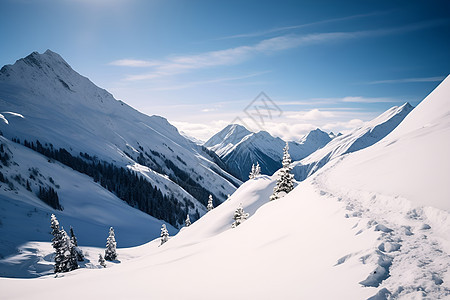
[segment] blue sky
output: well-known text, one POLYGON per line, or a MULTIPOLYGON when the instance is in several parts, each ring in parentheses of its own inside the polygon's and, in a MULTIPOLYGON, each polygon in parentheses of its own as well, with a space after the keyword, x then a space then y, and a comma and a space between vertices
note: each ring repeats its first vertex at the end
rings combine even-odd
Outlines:
POLYGON ((392 106, 408 102, 415 106, 450 72, 450 1, 191 1, 115 0, 1 0, 0 5, 1 16, 0 21, 0 65, 10 64, 34 51, 43 52, 48 48, 62 55, 74 69, 125 102, 145 113, 162 115, 180 129, 198 138, 205 139, 237 118, 253 130, 265 129, 275 135, 294 140, 316 127, 329 131, 347 131, 371 119, 392 106), (262 90, 275 103, 277 110, 269 116, 266 111, 263 123, 254 122, 244 110, 262 90))

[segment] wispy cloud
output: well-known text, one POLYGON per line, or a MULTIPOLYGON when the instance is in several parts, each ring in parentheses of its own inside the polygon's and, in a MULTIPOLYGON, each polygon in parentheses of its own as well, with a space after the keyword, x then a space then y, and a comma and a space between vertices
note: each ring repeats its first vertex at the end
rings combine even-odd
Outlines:
POLYGON ((138 60, 130 59, 120 59, 122 60, 117 60, 109 63, 109 65, 119 66, 132 67, 150 67, 157 66, 159 63, 155 61, 138 60))
POLYGON ((360 14, 349 16, 324 20, 302 24, 295 25, 289 26, 278 27, 266 30, 249 33, 239 34, 217 38, 216 40, 232 39, 243 38, 257 37, 269 35, 271 34, 284 32, 292 30, 310 27, 312 26, 325 24, 338 22, 351 20, 355 19, 381 15, 386 14, 391 12, 389 11, 382 12, 379 11, 365 14, 360 14))
POLYGON ((345 97, 341 99, 342 102, 357 103, 393 103, 398 102, 401 100, 391 98, 375 97, 355 97, 351 96, 349 97, 345 97))
POLYGON ((264 72, 259 72, 245 75, 241 76, 231 77, 218 78, 209 80, 199 81, 187 82, 182 84, 166 86, 161 86, 154 88, 150 90, 157 91, 172 90, 176 90, 194 87, 196 86, 209 84, 216 83, 221 83, 246 79, 262 75, 267 73, 270 71, 266 71, 264 72))
POLYGON ((294 48, 311 45, 369 37, 375 37, 395 34, 399 34, 422 29, 440 25, 449 21, 445 19, 416 23, 400 27, 375 30, 348 32, 334 32, 316 33, 301 35, 284 35, 266 39, 252 45, 245 45, 227 49, 207 52, 193 55, 172 56, 162 60, 150 60, 152 61, 125 59, 115 61, 110 64, 119 66, 138 67, 147 67, 152 68, 151 72, 140 74, 127 76, 125 80, 132 81, 144 80, 184 73, 194 70, 213 67, 239 64, 258 55, 267 55, 294 48))
POLYGON ((445 79, 445 76, 437 76, 435 77, 431 77, 411 78, 396 79, 388 80, 383 80, 367 82, 366 84, 386 84, 405 83, 410 83, 429 82, 440 82, 445 79))
MULTIPOLYGON (((150 79, 183 73, 196 69, 227 65, 232 65, 240 63, 258 54, 269 54, 305 45, 318 44, 326 42, 352 38, 357 37, 361 33, 335 32, 330 33, 323 33, 303 35, 288 35, 276 37, 264 40, 256 44, 243 46, 221 50, 207 52, 195 55, 179 56, 170 57, 164 60, 158 61, 149 61, 148 66, 153 67, 153 71, 149 73, 127 76, 126 80, 132 81, 150 79)), ((144 66, 146 61, 121 60, 133 63, 125 64, 122 61, 122 66, 144 66)), ((114 61, 115 65, 119 65, 118 61, 114 61)))
MULTIPOLYGON (((381 97, 374 97, 352 96, 348 96, 346 97, 341 97, 319 98, 314 98, 297 101, 287 101, 277 102, 277 105, 282 106, 311 106, 332 104, 347 103, 390 103, 401 102, 403 101, 395 98, 381 97)), ((347 110, 349 108, 343 108, 347 110)))

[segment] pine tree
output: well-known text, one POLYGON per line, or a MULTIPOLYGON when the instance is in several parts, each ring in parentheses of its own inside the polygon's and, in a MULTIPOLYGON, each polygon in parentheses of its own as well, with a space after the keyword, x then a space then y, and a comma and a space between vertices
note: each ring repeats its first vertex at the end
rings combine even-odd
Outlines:
POLYGON ((279 172, 279 177, 277 180, 277 184, 274 188, 274 193, 270 196, 270 200, 274 200, 278 199, 282 197, 286 194, 293 190, 294 186, 293 185, 293 181, 294 177, 291 173, 292 169, 291 164, 291 158, 289 154, 289 147, 287 143, 283 150, 284 152, 282 164, 282 167, 279 172))
POLYGON ((115 239, 115 235, 113 227, 110 227, 109 231, 109 235, 107 239, 105 252, 104 259, 110 261, 116 260, 117 256, 116 249, 117 244, 115 239))
POLYGON ((62 272, 62 266, 64 258, 64 250, 63 237, 61 231, 59 227, 59 223, 55 215, 53 213, 51 216, 51 226, 52 230, 51 234, 53 235, 52 241, 52 245, 55 250, 55 257, 54 259, 55 263, 54 268, 54 272, 57 273, 62 272))
POLYGON ((233 217, 234 221, 232 224, 232 228, 234 228, 236 227, 246 220, 249 216, 249 214, 244 212, 242 205, 242 202, 237 209, 236 209, 233 217))
POLYGON ((167 229, 165 224, 162 224, 161 233, 161 244, 159 245, 163 245, 163 244, 168 241, 169 237, 169 233, 167 229))
POLYGON ((84 261, 84 256, 83 252, 78 246, 77 239, 74 233, 73 228, 71 225, 70 230, 70 235, 71 241, 73 245, 73 248, 75 252, 75 256, 76 256, 78 261, 84 261))
POLYGON ((77 269, 78 267, 77 253, 76 248, 73 244, 69 236, 64 230, 62 227, 63 240, 64 239, 66 245, 65 258, 65 272, 71 271, 77 269))
POLYGON ((252 164, 252 167, 250 175, 249 174, 249 179, 253 179, 260 175, 261 171, 259 164, 259 163, 258 161, 256 165, 252 164))
POLYGON ((71 240, 74 246, 78 246, 77 239, 74 233, 73 228, 74 227, 70 226, 70 232, 71 240))
POLYGON ((251 171, 249 175, 249 179, 254 179, 255 175, 255 166, 253 163, 252 166, 251 171))
POLYGON ((208 212, 212 210, 214 208, 213 205, 213 198, 211 194, 209 196, 207 208, 208 212))
POLYGON ((76 255, 74 251, 74 247, 69 237, 63 228, 59 229, 59 223, 54 214, 51 214, 51 221, 52 235, 54 236, 52 240, 52 245, 55 250, 55 261, 54 272, 57 273, 64 272, 68 272, 77 269, 78 265, 76 255))
POLYGON ((185 227, 189 227, 191 224, 190 218, 188 213, 187 216, 187 217, 185 221, 185 227))
POLYGON ((106 268, 106 264, 105 260, 101 254, 99 254, 99 258, 98 261, 101 266, 105 268, 106 268))
POLYGON ((261 175, 261 169, 259 163, 258 161, 255 167, 254 178, 260 175, 261 175))

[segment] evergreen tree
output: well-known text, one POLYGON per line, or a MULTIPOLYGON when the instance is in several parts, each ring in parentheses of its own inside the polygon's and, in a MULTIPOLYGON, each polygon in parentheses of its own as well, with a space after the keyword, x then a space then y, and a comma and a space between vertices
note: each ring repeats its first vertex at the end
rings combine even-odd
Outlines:
POLYGON ((105 252, 104 259, 110 261, 116 260, 117 256, 116 249, 117 244, 115 239, 115 235, 113 227, 110 227, 109 231, 109 235, 107 239, 105 252))
POLYGON ((169 233, 167 229, 165 224, 163 224, 161 230, 161 244, 159 245, 163 245, 163 244, 168 241, 169 237, 169 233))
POLYGON ((282 164, 282 167, 279 172, 279 177, 277 180, 277 184, 274 188, 274 191, 269 200, 274 200, 278 199, 282 197, 286 194, 293 190, 294 186, 293 183, 294 175, 290 173, 292 172, 291 162, 291 158, 289 154, 289 147, 287 143, 283 150, 284 152, 282 164))
POLYGON ((78 265, 72 242, 63 228, 59 229, 59 223, 54 214, 51 214, 51 225, 53 238, 52 241, 52 245, 55 250, 55 261, 54 272, 57 273, 64 272, 68 272, 77 269, 78 265))
POLYGON ((258 161, 256 165, 252 164, 252 167, 251 172, 249 176, 249 179, 253 179, 260 175, 261 171, 261 169, 259 165, 259 163, 258 161))
POLYGON ((78 246, 77 239, 74 233, 73 228, 71 225, 70 230, 70 235, 71 241, 73 245, 73 248, 75 252, 75 255, 78 261, 84 261, 84 256, 83 252, 78 246))
POLYGON ((236 209, 233 217, 234 221, 232 224, 232 228, 234 228, 241 224, 243 222, 249 217, 249 213, 245 213, 242 206, 242 202, 237 209, 236 209))
POLYGON ((106 264, 105 260, 101 254, 99 254, 99 258, 98 261, 101 266, 105 268, 106 268, 106 264))
POLYGON ((251 171, 249 175, 249 179, 254 179, 255 175, 255 166, 253 163, 252 166, 251 171))
POLYGON ((187 217, 185 221, 185 227, 189 227, 191 224, 190 218, 188 213, 187 216, 187 217))
POLYGON ((254 178, 260 175, 261 175, 261 169, 259 163, 258 161, 255 167, 254 178))
POLYGON ((64 230, 62 227, 63 240, 64 239, 66 247, 65 256, 65 272, 71 271, 77 269, 78 267, 78 263, 76 247, 73 244, 69 236, 64 230))
POLYGON ((51 216, 51 226, 52 230, 51 234, 53 235, 52 241, 52 245, 55 250, 55 257, 54 259, 55 263, 54 268, 54 272, 57 273, 62 272, 63 267, 62 266, 64 258, 64 252, 65 252, 63 240, 63 236, 59 227, 59 223, 55 215, 53 213, 51 216))
POLYGON ((207 208, 208 212, 212 210, 214 208, 213 205, 213 198, 211 194, 209 196, 207 208))
POLYGON ((74 233, 73 228, 74 227, 70 226, 70 232, 71 240, 74 246, 78 246, 77 241, 77 239, 74 233))

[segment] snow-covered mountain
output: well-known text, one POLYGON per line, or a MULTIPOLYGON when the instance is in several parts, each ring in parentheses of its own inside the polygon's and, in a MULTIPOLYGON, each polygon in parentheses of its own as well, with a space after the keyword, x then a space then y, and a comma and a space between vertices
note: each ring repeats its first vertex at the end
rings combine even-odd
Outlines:
MULTIPOLYGON (((75 286, 79 288, 73 298, 137 299, 150 297, 160 299, 413 299, 447 299, 450 294, 450 192, 448 185, 450 162, 450 108, 450 76, 414 110, 397 128, 376 144, 334 160, 304 181, 285 197, 269 202, 276 178, 263 175, 246 182, 226 201, 189 227, 183 229, 161 247, 158 239, 140 247, 122 250, 119 255, 128 259, 120 264, 110 263, 106 269, 78 270, 58 276, 47 276, 39 279, 23 280, 0 279, 1 295, 8 299, 47 299, 56 294, 65 294, 75 286), (249 219, 236 228, 231 228, 233 213, 241 203, 245 211, 250 213, 249 219)), ((41 245, 42 257, 52 250, 41 245)))
POLYGON ((297 180, 303 180, 324 166, 327 162, 345 154, 357 151, 363 149, 372 145, 379 141, 397 127, 400 122, 414 109, 408 102, 399 107, 393 107, 374 119, 364 124, 362 127, 358 128, 347 134, 337 136, 325 146, 302 159, 293 163, 293 172, 297 180))
MULTIPOLYGON (((247 180, 252 164, 259 162, 263 174, 271 175, 281 167, 282 150, 286 142, 279 138, 275 138, 265 131, 261 131, 256 133, 251 132, 241 125, 235 124, 231 124, 226 127, 208 140, 204 145, 217 154, 227 166, 231 173, 242 180, 247 180)), ((312 131, 301 139, 300 142, 289 142, 290 152, 291 157, 295 160, 299 160, 307 156, 328 143, 331 139, 328 134, 318 129, 312 131)))
MULTIPOLYGON (((138 207, 151 214, 164 205, 166 213, 160 212, 158 216, 175 225, 180 224, 187 213, 196 215, 204 213, 208 195, 212 193, 216 205, 226 199, 226 195, 231 193, 242 183, 219 167, 220 161, 203 148, 182 136, 175 127, 162 117, 144 115, 121 101, 116 100, 113 96, 73 70, 58 54, 48 50, 42 54, 35 52, 11 65, 4 66, 0 71, 0 131, 4 137, 27 145, 42 153, 51 154, 53 158, 67 163, 79 171, 85 170, 79 164, 103 162, 117 167, 135 171, 146 179, 167 198, 162 203, 151 205, 146 200, 138 201, 126 190, 121 197, 133 198, 131 205, 138 207), (64 160, 58 151, 63 147, 64 160)), ((108 190, 114 190, 115 186, 109 185, 108 190)), ((106 187, 101 177, 97 179, 106 187)))

